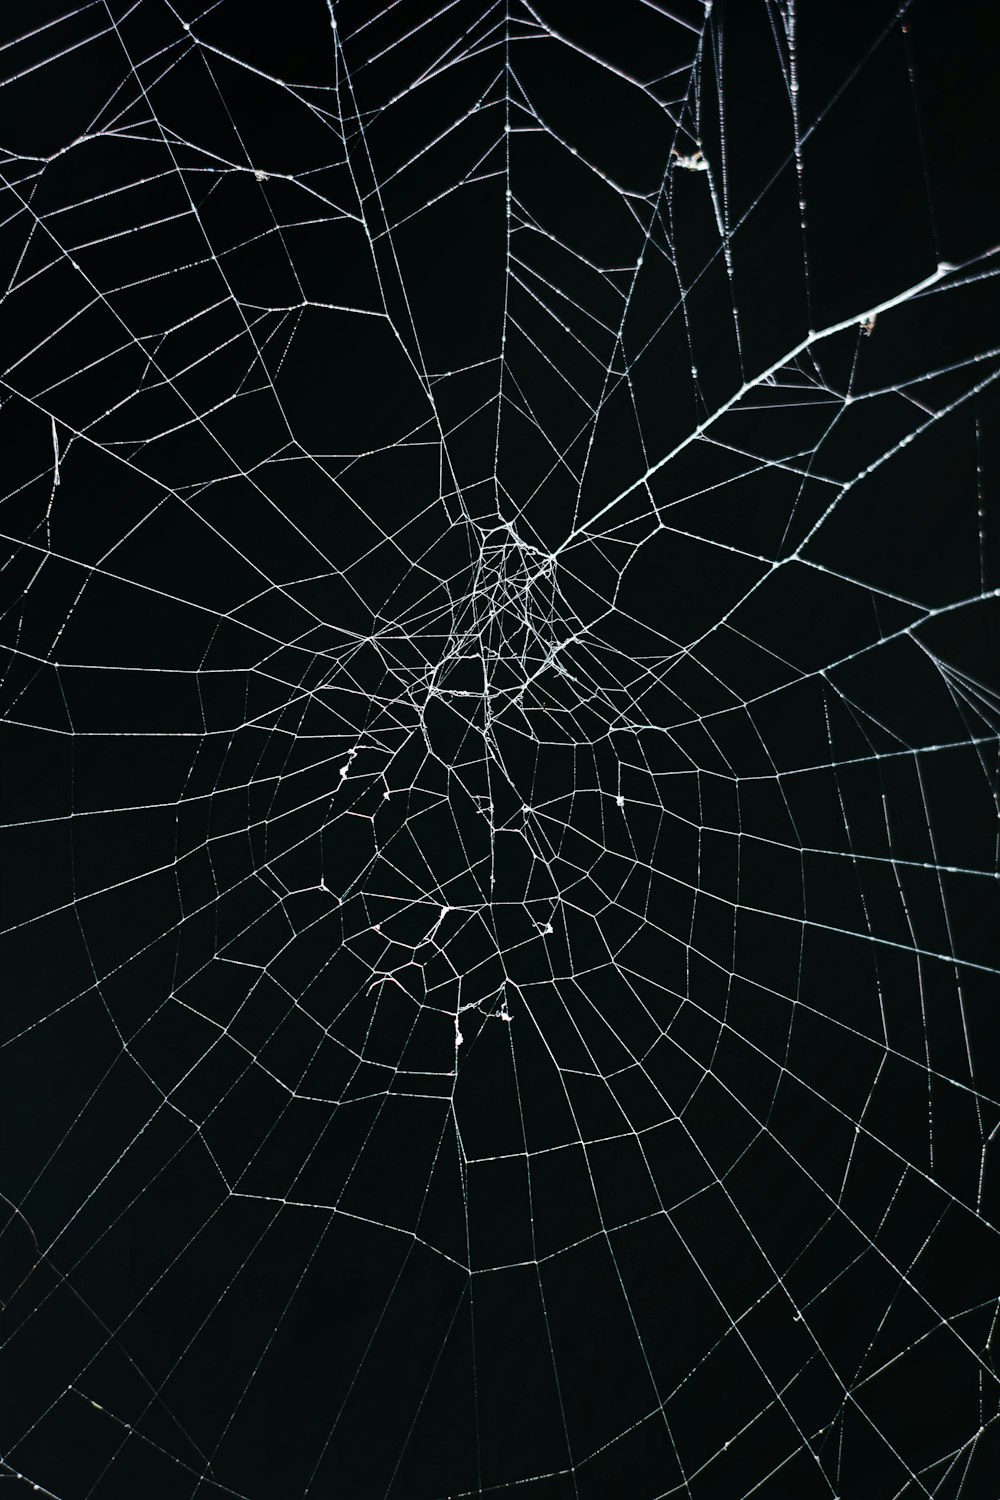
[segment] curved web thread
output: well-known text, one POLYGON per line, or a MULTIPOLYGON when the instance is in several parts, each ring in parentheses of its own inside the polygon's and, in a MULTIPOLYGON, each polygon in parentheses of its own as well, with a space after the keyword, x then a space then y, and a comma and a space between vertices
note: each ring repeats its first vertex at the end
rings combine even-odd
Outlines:
POLYGON ((264 29, 224 1, 202 9, 100 3, 14 22, 4 49, 5 722, 10 746, 7 1063, 16 1145, 5 1168, 5 1476, 49 1495, 187 1494, 985 1495, 997 1462, 994 1004, 998 873, 995 510, 996 212, 977 192, 993 146, 968 123, 957 163, 943 116, 974 120, 985 7, 949 24, 919 3, 835 16, 823 5, 633 5, 611 19, 550 4, 298 5, 264 29))

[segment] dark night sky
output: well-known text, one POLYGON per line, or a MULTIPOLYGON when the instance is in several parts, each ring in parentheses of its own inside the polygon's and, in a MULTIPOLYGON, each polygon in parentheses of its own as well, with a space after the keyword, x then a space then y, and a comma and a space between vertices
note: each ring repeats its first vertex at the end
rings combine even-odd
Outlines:
POLYGON ((47 0, 7 0, 0 18, 0 583, 4 996, 0 1014, 0 1473, 9 1488, 75 1500, 603 1499, 996 1500, 1000 1451, 993 1331, 998 1308, 998 787, 1000 558, 998 18, 988 3, 789 0, 335 2, 291 0, 262 12, 232 0, 98 0, 64 12, 47 0))

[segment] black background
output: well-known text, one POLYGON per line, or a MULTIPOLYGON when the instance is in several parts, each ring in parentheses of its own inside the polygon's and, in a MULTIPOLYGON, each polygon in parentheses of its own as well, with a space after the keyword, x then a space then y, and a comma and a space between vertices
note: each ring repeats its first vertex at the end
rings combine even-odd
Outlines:
POLYGON ((992 1331, 997 1305, 997 527, 997 14, 989 4, 800 4, 790 38, 778 4, 656 5, 350 3, 293 0, 269 11, 114 0, 73 11, 8 2, 1 19, 3 570, 4 865, 2 1470, 9 1484, 65 1497, 606 1496, 995 1497, 1000 1469, 992 1331), (941 268, 937 282, 859 325, 941 268))

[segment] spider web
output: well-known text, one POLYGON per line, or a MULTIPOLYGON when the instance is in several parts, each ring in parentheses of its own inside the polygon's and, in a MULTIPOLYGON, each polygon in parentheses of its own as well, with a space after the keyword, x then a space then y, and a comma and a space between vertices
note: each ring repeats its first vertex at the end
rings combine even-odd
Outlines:
POLYGON ((995 1494, 997 1443, 997 749, 996 393, 997 151, 987 105, 997 28, 985 5, 714 4, 292 0, 261 22, 232 1, 97 0, 67 11, 9 4, 2 50, 3 719, 6 733, 2 1470, 11 1487, 56 1496, 985 1496, 995 1494))

